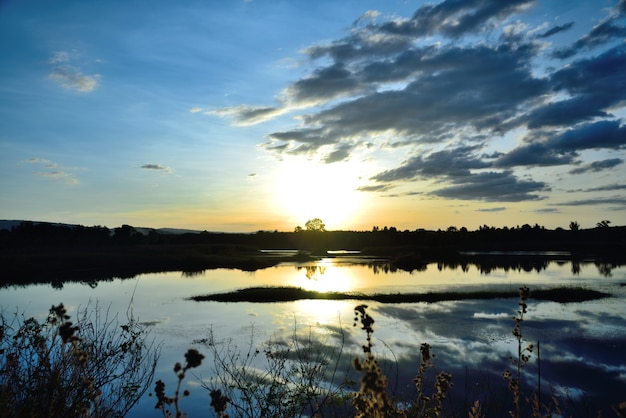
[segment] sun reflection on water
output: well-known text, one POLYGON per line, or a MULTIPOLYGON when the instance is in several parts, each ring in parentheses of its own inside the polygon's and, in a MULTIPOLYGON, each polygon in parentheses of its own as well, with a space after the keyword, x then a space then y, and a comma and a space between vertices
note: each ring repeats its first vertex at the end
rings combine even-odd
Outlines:
POLYGON ((354 301, 315 300, 314 300, 300 300, 293 303, 296 316, 309 325, 315 325, 317 333, 328 334, 335 332, 337 328, 351 326, 352 322, 352 311, 355 305, 354 301))
POLYGON ((303 289, 321 292, 348 292, 353 290, 354 286, 354 278, 347 271, 343 271, 339 269, 327 269, 323 267, 318 267, 311 275, 309 270, 304 274, 299 274, 294 279, 294 285, 303 289))

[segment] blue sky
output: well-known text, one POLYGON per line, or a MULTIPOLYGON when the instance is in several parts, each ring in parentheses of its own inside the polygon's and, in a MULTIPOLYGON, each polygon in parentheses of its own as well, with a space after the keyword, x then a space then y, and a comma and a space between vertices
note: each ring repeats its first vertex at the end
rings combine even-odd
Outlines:
POLYGON ((380 1, 62 1, 8 0, 0 4, 0 219, 25 219, 115 227, 125 223, 138 226, 187 228, 225 231, 290 230, 317 216, 331 229, 365 229, 384 224, 402 229, 522 225, 526 223, 567 228, 571 220, 589 228, 605 218, 613 225, 626 225, 626 1, 592 1, 469 0, 464 2, 380 1))

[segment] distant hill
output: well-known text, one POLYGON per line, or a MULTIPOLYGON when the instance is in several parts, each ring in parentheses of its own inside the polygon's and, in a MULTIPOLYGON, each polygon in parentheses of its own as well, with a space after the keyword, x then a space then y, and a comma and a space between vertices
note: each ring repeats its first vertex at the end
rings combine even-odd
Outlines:
POLYGON ((0 220, 0 230, 9 230, 13 227, 18 225, 24 221, 18 220, 0 220))
MULTIPOLYGON (((159 229, 144 227, 134 227, 136 231, 144 235, 148 235, 151 230, 155 230, 157 232, 161 234, 168 235, 179 235, 189 233, 200 233, 204 231, 187 229, 173 228, 157 228, 159 229)), ((0 220, 0 230, 9 230, 14 227, 19 226, 23 222, 31 222, 34 224, 47 224, 57 226, 62 226, 75 227, 81 225, 75 224, 58 223, 48 222, 35 221, 21 220, 0 220)), ((114 229, 114 227, 109 229, 114 229)))
POLYGON ((31 222, 34 224, 45 224, 57 226, 66 226, 73 227, 78 225, 62 223, 46 222, 37 221, 21 220, 0 220, 0 230, 9 230, 15 226, 19 226, 22 222, 31 222))

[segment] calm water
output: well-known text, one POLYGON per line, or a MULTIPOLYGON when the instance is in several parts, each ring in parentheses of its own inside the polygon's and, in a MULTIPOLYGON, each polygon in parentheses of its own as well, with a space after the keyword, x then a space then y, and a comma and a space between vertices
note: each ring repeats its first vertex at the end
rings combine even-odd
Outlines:
MULTIPOLYGON (((249 342, 253 328, 255 344, 261 347, 266 340, 289 340, 295 330, 310 332, 325 345, 339 347, 341 329, 344 334, 344 353, 348 359, 359 353, 364 337, 361 330, 352 327, 353 311, 358 301, 302 301, 272 304, 195 302, 186 299, 191 296, 258 286, 296 286, 319 291, 382 293, 492 289, 516 289, 524 284, 532 289, 566 285, 581 286, 612 293, 615 297, 591 302, 563 304, 530 300, 524 324, 524 337, 529 342, 541 342, 542 387, 576 401, 585 401, 593 410, 597 403, 626 401, 626 268, 613 269, 587 262, 579 265, 551 262, 529 270, 495 268, 481 271, 475 266, 453 269, 431 264, 423 271, 390 271, 382 265, 361 264, 358 258, 341 257, 304 264, 284 264, 252 273, 221 269, 192 274, 175 273, 147 274, 131 279, 100 282, 94 288, 84 284, 67 284, 61 290, 45 285, 0 290, 0 304, 5 314, 18 310, 29 316, 44 316, 51 305, 63 302, 71 313, 91 302, 124 315, 129 307, 140 321, 150 325, 154 337, 164 345, 156 377, 174 386, 173 363, 183 360, 183 354, 190 346, 206 353, 206 348, 198 341, 209 336, 211 329, 216 340, 232 339, 243 347, 249 342)), ((396 304, 367 303, 376 322, 374 328, 375 353, 383 359, 394 359, 387 372, 397 393, 410 393, 411 381, 419 364, 419 345, 424 342, 431 343, 437 369, 452 372, 455 389, 452 395, 457 403, 484 398, 501 379, 500 374, 508 367, 508 357, 516 353, 517 345, 511 333, 517 299, 396 304)), ((193 379, 187 379, 193 395, 184 401, 183 408, 191 416, 207 415, 209 398, 193 379)), ((153 408, 155 398, 145 398, 131 415, 160 416, 153 408)), ((211 376, 211 365, 207 361, 197 372, 203 377, 211 376)), ((529 376, 536 372, 534 356, 528 368, 529 376)))

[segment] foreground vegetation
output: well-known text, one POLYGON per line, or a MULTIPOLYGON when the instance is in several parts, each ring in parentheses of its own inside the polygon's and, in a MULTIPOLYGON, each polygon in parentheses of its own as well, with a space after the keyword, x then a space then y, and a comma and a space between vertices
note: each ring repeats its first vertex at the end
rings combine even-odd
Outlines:
POLYGON ((130 315, 124 323, 120 324, 115 317, 111 318, 97 306, 77 311, 77 322, 73 323, 62 304, 51 308, 46 319, 42 323, 33 317, 25 319, 20 314, 6 315, 3 311, 0 322, 0 417, 120 417, 127 414, 151 385, 159 356, 160 346, 149 340, 149 332, 130 315))

